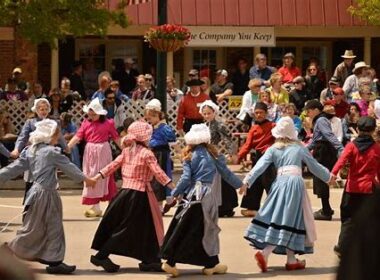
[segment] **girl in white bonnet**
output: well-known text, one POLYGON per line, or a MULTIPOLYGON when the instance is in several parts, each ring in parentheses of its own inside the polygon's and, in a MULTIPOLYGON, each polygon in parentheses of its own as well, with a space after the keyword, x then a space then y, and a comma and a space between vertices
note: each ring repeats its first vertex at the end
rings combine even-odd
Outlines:
POLYGON ((227 266, 219 263, 219 240, 218 235, 220 231, 218 224, 218 207, 221 201, 221 192, 220 187, 212 183, 217 172, 235 189, 245 187, 240 180, 226 166, 225 158, 217 152, 216 148, 210 144, 211 137, 209 129, 205 124, 193 124, 190 130, 185 136, 186 146, 183 153, 183 173, 175 188, 171 194, 179 200, 183 197, 180 206, 177 210, 166 234, 163 245, 161 250, 162 258, 168 261, 161 266, 163 270, 175 277, 180 275, 176 267, 176 263, 183 263, 205 267, 201 272, 206 275, 219 274, 223 274, 227 272, 227 266))
POLYGON ((325 182, 332 182, 336 179, 329 171, 315 160, 310 153, 298 140, 293 121, 290 117, 283 117, 272 130, 272 134, 276 139, 275 143, 269 148, 243 180, 246 185, 250 186, 273 162, 277 170, 277 176, 271 187, 267 199, 249 226, 244 237, 258 250, 255 255, 257 263, 262 272, 267 272, 268 258, 271 253, 287 255, 286 270, 304 269, 307 262, 296 259, 295 254, 302 254, 313 253, 313 243, 316 239, 316 234, 312 210, 302 176, 302 163, 306 164, 310 172, 325 182))
POLYGON ((62 215, 62 203, 58 192, 56 188, 58 182, 56 174, 58 168, 65 173, 73 180, 77 182, 85 181, 88 186, 93 186, 95 181, 85 177, 83 173, 64 155, 61 153, 61 149, 53 146, 57 144, 60 133, 57 123, 53 120, 46 119, 35 123, 35 130, 30 135, 29 139, 31 146, 23 150, 19 158, 11 164, 0 170, 0 185, 3 186, 6 181, 16 177, 28 170, 31 174, 34 180, 31 188, 26 197, 23 223, 21 229, 17 231, 16 237, 10 242, 7 245, 14 254, 23 259, 31 261, 37 261, 47 265, 46 272, 53 274, 68 274, 73 272, 77 268, 74 266, 67 265, 63 262, 65 251, 65 242, 62 215))

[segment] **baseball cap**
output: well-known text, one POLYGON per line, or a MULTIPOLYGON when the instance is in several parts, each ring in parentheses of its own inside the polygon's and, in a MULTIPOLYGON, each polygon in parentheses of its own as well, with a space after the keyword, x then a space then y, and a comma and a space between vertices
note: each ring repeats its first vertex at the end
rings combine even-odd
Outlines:
POLYGON ((216 75, 224 75, 222 76, 226 77, 228 76, 228 72, 224 69, 220 69, 216 71, 216 75))
POLYGON ((339 85, 340 83, 339 84, 339 80, 336 76, 332 76, 329 81, 329 84, 334 84, 339 85))

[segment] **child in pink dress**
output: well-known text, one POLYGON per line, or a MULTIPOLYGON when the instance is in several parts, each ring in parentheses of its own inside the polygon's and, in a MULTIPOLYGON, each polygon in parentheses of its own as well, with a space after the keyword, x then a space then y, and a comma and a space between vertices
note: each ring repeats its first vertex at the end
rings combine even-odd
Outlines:
MULTIPOLYGON (((120 145, 119 136, 115 128, 113 120, 107 119, 106 117, 107 111, 103 109, 99 99, 95 98, 88 106, 85 105, 83 110, 89 117, 82 122, 81 126, 74 137, 70 141, 67 147, 71 150, 76 144, 82 140, 86 141, 86 145, 83 158, 83 173, 87 176, 95 176, 97 172, 112 161, 112 154, 109 140, 112 139, 119 147, 120 145)), ((115 196, 117 189, 113 176, 99 180, 94 187, 87 187, 85 182, 82 197, 82 204, 87 205, 92 205, 91 209, 86 210, 84 214, 87 217, 97 217, 102 215, 99 203, 101 201, 110 201, 115 196)))
POLYGON ((164 232, 162 216, 158 203, 150 182, 154 178, 165 187, 175 188, 170 179, 160 167, 155 156, 148 146, 153 130, 152 126, 142 121, 136 121, 129 126, 127 136, 123 138, 123 142, 126 146, 118 157, 112 162, 103 168, 93 179, 98 180, 112 175, 117 169, 121 167, 123 182, 122 187, 107 209, 94 237, 92 248, 98 251, 97 255, 91 256, 91 262, 96 266, 101 266, 106 272, 117 272, 120 267, 112 262, 108 255, 113 254, 134 258, 140 260, 139 268, 143 271, 161 271, 161 264, 159 256, 159 249, 163 242, 164 232))

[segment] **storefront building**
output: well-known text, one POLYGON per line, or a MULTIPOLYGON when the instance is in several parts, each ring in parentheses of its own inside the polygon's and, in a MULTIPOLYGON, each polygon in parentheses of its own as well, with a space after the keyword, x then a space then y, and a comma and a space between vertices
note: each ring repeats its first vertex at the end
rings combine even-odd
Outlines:
MULTIPOLYGON (((345 49, 352 49, 357 56, 356 61, 363 60, 380 72, 380 27, 370 26, 352 17, 346 10, 354 2, 350 0, 168 0, 168 22, 188 26, 195 37, 188 46, 174 53, 168 53, 168 74, 175 76, 180 85, 186 80, 189 69, 205 67, 211 70, 224 68, 231 72, 235 70, 238 58, 245 57, 252 65, 255 54, 262 52, 268 56, 268 64, 275 66, 281 65, 282 54, 291 51, 296 55, 296 64, 304 70, 310 58, 315 57, 319 59, 321 66, 330 76, 337 64, 341 62, 341 56, 345 49)), ((146 30, 157 22, 157 0, 151 2, 128 7, 127 13, 132 23, 128 28, 110 27, 107 38, 101 38, 89 36, 78 39, 68 37, 66 41, 59 43, 59 49, 51 51, 45 46, 39 46, 37 64, 38 73, 37 78, 53 86, 58 86, 58 82, 61 77, 69 74, 73 60, 81 60, 85 66, 84 79, 86 86, 92 89, 97 87, 97 74, 104 70, 112 71, 113 65, 117 59, 133 58, 139 71, 143 73, 154 73, 156 61, 156 52, 144 41, 143 36, 146 30)), ((117 0, 109 0, 110 9, 117 4, 117 0)))

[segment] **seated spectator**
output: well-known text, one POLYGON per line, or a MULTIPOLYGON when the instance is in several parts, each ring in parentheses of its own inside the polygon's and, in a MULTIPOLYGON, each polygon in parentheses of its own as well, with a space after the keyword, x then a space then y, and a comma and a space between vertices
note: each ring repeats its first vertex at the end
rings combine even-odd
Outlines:
MULTIPOLYGON (((259 101, 265 103, 267 106, 267 119, 272 122, 275 122, 281 117, 280 106, 272 102, 271 98, 270 93, 265 91, 261 91, 259 94, 259 101)), ((254 110, 254 107, 251 107, 251 115, 253 115, 254 112, 252 110, 254 110)))
POLYGON ((145 74, 144 77, 145 77, 146 85, 147 89, 153 92, 153 95, 155 95, 156 91, 156 89, 153 76, 150 74, 145 74))
POLYGON ((27 95, 24 91, 17 89, 17 84, 15 79, 11 78, 9 78, 7 84, 7 90, 3 92, 1 92, 0 96, 0 100, 13 101, 25 101, 28 99, 27 95))
POLYGON ((334 115, 336 114, 335 109, 332 105, 324 105, 323 110, 323 112, 329 115, 330 115, 331 118, 329 119, 331 124, 331 128, 333 133, 338 140, 342 143, 343 139, 343 132, 341 119, 338 118, 334 115))
MULTIPOLYGON (((278 73, 275 73, 271 75, 270 81, 271 87, 265 90, 270 93, 272 101, 277 104, 279 105, 281 104, 285 104, 289 103, 289 94, 287 90, 282 86, 283 80, 283 79, 282 75, 278 73)), ((294 79, 290 80, 293 81, 293 80, 294 79)))
POLYGON ((342 88, 338 87, 333 90, 333 99, 325 102, 325 105, 330 105, 334 106, 336 114, 336 117, 341 118, 341 119, 345 117, 349 109, 349 104, 345 101, 344 100, 344 92, 342 88))
POLYGON ((249 90, 245 92, 242 99, 242 103, 239 114, 238 113, 237 117, 240 121, 244 121, 248 116, 251 120, 252 119, 251 112, 251 107, 254 107, 256 102, 259 100, 259 94, 262 82, 260 79, 251 79, 248 84, 249 90))
POLYGON ((97 91, 92 95, 91 100, 96 99, 94 98, 99 98, 100 101, 103 101, 105 97, 104 98, 104 93, 109 87, 112 80, 110 73, 106 71, 102 71, 98 76, 98 85, 99 87, 97 91))
POLYGON ((353 102, 349 104, 349 111, 343 119, 342 121, 343 133, 343 144, 345 144, 350 141, 351 141, 356 137, 358 133, 357 128, 357 124, 360 117, 360 109, 357 103, 353 102))
POLYGON ((348 76, 352 75, 352 73, 354 66, 353 62, 356 57, 353 52, 352 50, 345 50, 345 53, 341 56, 344 60, 336 67, 333 75, 341 85, 343 85, 348 76))
POLYGON ((132 99, 136 101, 136 100, 140 99, 141 100, 150 100, 154 98, 154 92, 148 89, 146 85, 145 75, 139 75, 137 78, 137 86, 132 92, 132 99))
POLYGON ((49 100, 51 109, 49 114, 49 118, 59 121, 61 113, 63 113, 61 106, 61 103, 62 99, 61 94, 58 88, 53 88, 49 93, 49 100))
POLYGON ((371 100, 372 94, 370 86, 366 85, 362 85, 359 89, 360 100, 356 100, 355 102, 359 105, 361 114, 361 116, 368 116, 368 110, 369 104, 371 100))
POLYGON ((81 98, 78 92, 73 92, 70 88, 70 84, 71 84, 69 79, 65 77, 63 77, 61 81, 61 86, 60 90, 61 96, 61 101, 60 108, 61 112, 67 112, 73 107, 74 101, 79 101, 81 98))
POLYGON ((16 85, 16 89, 22 91, 26 93, 29 88, 29 84, 24 80, 23 81, 22 74, 22 70, 20 67, 16 67, 12 72, 12 77, 15 81, 16 85))
POLYGON ((301 76, 297 76, 297 77, 293 79, 294 88, 289 92, 289 101, 295 105, 297 109, 300 113, 303 109, 305 105, 306 101, 310 100, 310 97, 306 88, 306 85, 303 77, 301 76))
POLYGON ((28 95, 28 110, 29 110, 33 107, 35 98, 36 99, 43 98, 47 98, 47 95, 43 93, 43 88, 41 83, 40 82, 37 82, 33 83, 28 95))
POLYGON ((117 99, 121 101, 127 102, 129 101, 129 97, 120 90, 119 82, 117 81, 111 81, 109 89, 111 89, 115 94, 117 99))
POLYGON ((216 72, 216 77, 215 82, 211 87, 210 95, 209 95, 211 100, 216 104, 226 99, 226 97, 231 96, 233 93, 234 85, 230 82, 227 81, 228 73, 225 69, 221 69, 216 72))
POLYGON ((298 133, 299 136, 303 127, 301 119, 296 115, 297 111, 295 104, 291 103, 284 105, 284 112, 282 116, 290 116, 288 117, 292 118, 293 122, 298 133))
POLYGON ((299 68, 295 66, 295 57, 293 53, 286 53, 283 57, 283 65, 278 71, 279 75, 280 73, 282 77, 282 83, 285 84, 291 84, 294 78, 298 76, 301 76, 301 72, 299 68))
MULTIPOLYGON (((61 132, 67 144, 71 139, 72 139, 78 129, 72 120, 72 115, 66 112, 65 112, 60 115, 60 118, 61 132)), ((77 167, 81 169, 81 163, 78 146, 76 145, 71 149, 71 153, 70 156, 71 160, 77 167)))
POLYGON ((209 96, 210 95, 211 87, 211 82, 209 78, 207 77, 201 77, 200 80, 204 82, 203 83, 201 86, 201 91, 209 96))
POLYGON ((329 79, 328 87, 323 90, 322 91, 320 97, 320 101, 323 106, 327 100, 332 100, 333 98, 333 90, 338 87, 339 87, 339 81, 337 77, 333 76, 329 79))
MULTIPOLYGON (((352 95, 352 101, 357 102, 355 101, 361 100, 360 92, 359 92, 361 87, 366 86, 370 88, 372 91, 372 85, 373 81, 368 77, 361 77, 360 79, 359 77, 358 83, 359 87, 358 91, 353 92, 352 95)), ((371 91, 371 96, 370 98, 374 100, 377 96, 376 97, 376 93, 371 91)))
POLYGON ((182 98, 184 94, 181 90, 175 87, 175 79, 171 76, 167 76, 166 81, 167 103, 171 103, 169 102, 178 104, 182 98))
POLYGON ((105 98, 102 102, 103 108, 108 111, 107 112, 107 118, 112 119, 114 120, 115 128, 121 127, 125 118, 126 115, 124 111, 124 108, 121 101, 120 100, 116 98, 116 94, 110 88, 105 91, 105 98))
POLYGON ((344 93, 345 91, 346 101, 351 102, 353 98, 352 97, 353 93, 359 91, 359 79, 363 77, 366 77, 369 66, 363 61, 356 63, 354 68, 353 70, 353 74, 348 77, 347 78, 344 83, 343 87, 344 93))
POLYGON ((256 55, 255 60, 255 65, 251 67, 249 73, 251 81, 253 79, 260 79, 262 84, 262 86, 269 86, 270 84, 269 80, 271 76, 275 71, 275 68, 268 66, 267 65, 267 59, 265 55, 260 53, 256 55))
POLYGON ((321 91, 325 88, 325 84, 319 77, 319 70, 316 64, 312 63, 311 63, 307 69, 306 75, 305 77, 306 87, 309 93, 310 99, 320 99, 321 91))
POLYGON ((238 95, 242 96, 248 89, 248 84, 250 79, 249 75, 248 64, 247 60, 244 58, 240 58, 238 61, 237 66, 238 70, 234 73, 233 73, 231 81, 234 86, 233 91, 233 95, 238 95))

